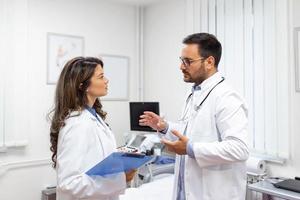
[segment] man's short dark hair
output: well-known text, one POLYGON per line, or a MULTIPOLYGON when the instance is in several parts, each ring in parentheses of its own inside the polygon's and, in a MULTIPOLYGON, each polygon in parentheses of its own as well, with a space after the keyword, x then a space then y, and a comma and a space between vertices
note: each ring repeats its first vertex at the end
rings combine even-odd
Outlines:
POLYGON ((215 66, 217 69, 220 59, 221 59, 222 49, 221 43, 218 40, 214 35, 207 33, 196 33, 186 37, 183 41, 184 44, 198 44, 199 53, 201 57, 208 58, 209 56, 213 56, 215 60, 215 66))

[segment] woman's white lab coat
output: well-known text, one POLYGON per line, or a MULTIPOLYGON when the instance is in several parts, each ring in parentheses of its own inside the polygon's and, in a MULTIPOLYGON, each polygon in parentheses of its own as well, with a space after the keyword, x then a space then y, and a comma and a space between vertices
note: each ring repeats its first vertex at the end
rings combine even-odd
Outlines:
MULTIPOLYGON (((192 141, 195 158, 191 158, 186 154, 185 161, 184 181, 186 200, 244 200, 246 191, 246 167, 245 162, 248 158, 247 137, 247 110, 243 100, 227 85, 225 81, 219 84, 211 93, 197 113, 196 106, 200 104, 208 93, 222 78, 218 72, 200 85, 201 90, 195 92, 192 99, 187 107, 191 106, 188 113, 189 117, 186 133, 188 138, 192 141)), ((172 130, 179 130, 183 134, 185 127, 185 123, 173 123, 169 122, 169 128, 166 136, 173 140, 177 138, 169 132, 172 130)), ((176 200, 179 168, 179 157, 177 154, 175 169, 175 178, 173 199, 176 200)))
POLYGON ((121 173, 104 177, 98 176, 92 178, 85 174, 85 172, 116 150, 116 144, 114 136, 110 130, 103 121, 101 123, 87 110, 83 110, 81 113, 77 112, 73 112, 70 117, 66 120, 65 125, 60 131, 58 140, 57 163, 57 200, 75 200, 79 199, 98 200, 113 200, 118 199, 118 195, 124 192, 126 185, 125 174, 121 173))

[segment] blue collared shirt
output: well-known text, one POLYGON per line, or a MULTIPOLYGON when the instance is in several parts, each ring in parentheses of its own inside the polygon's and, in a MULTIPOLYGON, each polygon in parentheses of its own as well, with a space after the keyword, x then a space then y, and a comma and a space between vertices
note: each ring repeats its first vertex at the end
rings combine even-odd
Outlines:
POLYGON ((86 108, 97 120, 101 123, 100 119, 98 117, 96 110, 92 107, 86 106, 86 108))

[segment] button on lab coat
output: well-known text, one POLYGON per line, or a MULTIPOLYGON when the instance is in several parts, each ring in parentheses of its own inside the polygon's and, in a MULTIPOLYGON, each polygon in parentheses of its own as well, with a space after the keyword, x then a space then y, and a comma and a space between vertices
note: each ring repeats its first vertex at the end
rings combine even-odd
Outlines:
POLYGON ((101 119, 101 124, 88 110, 84 110, 80 113, 76 112, 71 113, 71 117, 67 119, 64 126, 59 133, 57 159, 57 200, 76 200, 80 199, 97 200, 113 200, 118 199, 118 195, 124 192, 126 187, 125 174, 121 173, 104 177, 102 176, 89 177, 85 172, 116 150, 116 142, 114 136, 110 130, 101 119))
MULTIPOLYGON (((177 130, 183 133, 186 127, 186 135, 192 143, 195 159, 185 155, 185 166, 184 177, 185 195, 187 200, 244 200, 246 191, 246 166, 245 162, 249 154, 247 144, 247 109, 243 99, 232 89, 227 85, 226 80, 221 83, 215 88, 197 111, 197 107, 203 100, 208 93, 222 78, 218 72, 200 84, 201 91, 195 91, 190 101, 183 107, 189 110, 187 114, 188 118, 185 122, 175 123, 169 122, 169 128, 166 135, 167 139, 174 140, 178 139, 171 133, 171 130, 177 130)), ((177 154, 175 169, 175 179, 173 195, 173 199, 176 200, 178 182, 179 166, 179 157, 177 154)))

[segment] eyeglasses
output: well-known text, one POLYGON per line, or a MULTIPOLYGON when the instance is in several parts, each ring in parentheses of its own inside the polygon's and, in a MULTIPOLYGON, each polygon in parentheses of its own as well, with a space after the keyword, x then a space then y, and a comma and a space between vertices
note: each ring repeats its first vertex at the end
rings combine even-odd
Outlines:
POLYGON ((192 63, 200 60, 204 60, 206 58, 201 57, 203 58, 199 58, 194 60, 188 58, 180 57, 179 57, 182 63, 185 67, 189 67, 192 63))

